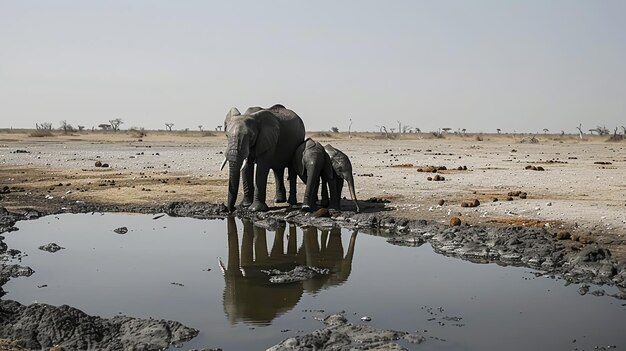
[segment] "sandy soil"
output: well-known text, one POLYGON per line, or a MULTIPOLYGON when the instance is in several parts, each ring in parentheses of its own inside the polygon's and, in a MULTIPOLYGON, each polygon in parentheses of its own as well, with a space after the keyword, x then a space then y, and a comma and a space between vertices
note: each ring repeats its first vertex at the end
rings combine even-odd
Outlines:
MULTIPOLYGON (((517 135, 447 136, 437 139, 429 135, 407 135, 397 139, 388 139, 374 134, 361 134, 351 138, 344 134, 312 133, 312 137, 323 143, 330 143, 352 157, 358 200, 375 198, 388 200, 387 213, 395 217, 433 220, 447 223, 454 215, 466 223, 477 224, 544 226, 555 229, 564 228, 579 236, 590 236, 622 254, 626 252, 626 142, 606 142, 606 136, 580 140, 573 136, 539 135, 537 143, 529 143, 530 138, 517 135), (429 165, 448 169, 432 173, 417 171, 429 165), (478 207, 462 207, 462 202, 480 201, 478 207), (526 192, 527 197, 509 196, 509 192, 526 192), (438 175, 444 177, 444 181, 428 181, 438 175), (543 171, 525 168, 542 167, 543 171)), ((89 133, 41 138, 29 137, 28 133, 0 132, 0 189, 3 205, 9 209, 55 206, 58 199, 99 203, 131 203, 158 204, 175 201, 195 201, 224 202, 226 198, 227 172, 219 172, 226 140, 220 132, 205 137, 198 133, 149 133, 140 139, 131 133, 89 133), (95 167, 97 161, 109 164, 109 168, 95 167)), ((344 201, 343 210, 354 210, 351 201, 344 201)), ((302 198, 304 187, 299 181, 298 198, 302 198)), ((273 184, 269 185, 268 199, 272 198, 273 184)), ((361 208, 367 211, 367 202, 360 202, 361 208)))

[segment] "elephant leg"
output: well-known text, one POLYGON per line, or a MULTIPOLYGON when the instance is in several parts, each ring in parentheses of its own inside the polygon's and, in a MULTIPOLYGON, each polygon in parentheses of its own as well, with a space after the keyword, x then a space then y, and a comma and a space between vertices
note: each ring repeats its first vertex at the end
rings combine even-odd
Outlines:
POLYGON ((284 183, 284 168, 280 168, 278 169, 273 169, 275 180, 276 187, 275 194, 274 202, 277 203, 284 203, 287 201, 286 194, 286 189, 284 183))
POLYGON ((330 183, 326 178, 327 177, 322 177, 321 182, 322 182, 321 189, 321 200, 320 205, 323 207, 327 208, 329 205, 329 199, 328 188, 330 185, 331 187, 332 179, 330 183))
POLYGON ((341 208, 340 206, 341 192, 343 185, 343 179, 342 179, 338 177, 333 181, 328 184, 330 184, 329 188, 330 194, 330 202, 329 207, 335 209, 340 210, 341 208))
POLYGON ((288 177, 290 189, 289 194, 288 204, 293 205, 297 205, 297 175, 296 171, 293 166, 289 166, 288 169, 288 177))
POLYGON ((257 164, 256 168, 255 181, 255 185, 254 200, 249 209, 253 211, 267 211, 269 208, 266 203, 266 194, 267 180, 269 172, 269 167, 265 165, 261 164, 257 164))
POLYGON ((307 169, 307 174, 308 180, 306 184, 305 192, 303 202, 302 209, 306 211, 310 211, 314 210, 316 206, 317 194, 319 187, 320 176, 321 170, 314 165, 310 165, 312 166, 307 169))
POLYGON ((253 162, 248 161, 242 171, 242 175, 243 177, 242 181, 243 185, 244 197, 241 203, 240 202, 240 207, 247 207, 251 205, 253 201, 254 191, 254 166, 253 162))

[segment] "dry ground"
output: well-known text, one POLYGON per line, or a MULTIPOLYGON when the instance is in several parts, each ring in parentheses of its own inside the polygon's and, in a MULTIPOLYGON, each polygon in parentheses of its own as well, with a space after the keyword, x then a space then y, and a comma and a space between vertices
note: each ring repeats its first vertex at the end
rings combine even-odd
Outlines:
MULTIPOLYGON (((538 135, 538 143, 530 143, 530 136, 510 135, 447 135, 443 138, 434 138, 431 134, 404 135, 396 139, 389 139, 377 134, 358 134, 350 138, 345 134, 311 133, 312 137, 323 143, 330 143, 350 156, 352 160, 358 197, 361 201, 373 198, 388 200, 388 214, 397 217, 447 222, 454 215, 466 223, 532 225, 566 229, 577 235, 587 236, 611 246, 618 252, 626 252, 626 142, 607 142, 605 137, 589 137, 585 141, 572 136, 538 135), (447 167, 435 173, 417 172, 426 166, 447 167), (481 204, 476 207, 462 207, 461 203, 476 200, 481 204), (527 197, 509 196, 509 192, 525 192, 527 197), (427 181, 427 177, 445 177, 443 181, 427 181), (543 171, 525 168, 542 167, 543 171)), ((146 136, 123 132, 113 133, 86 133, 39 138, 20 132, 0 132, 0 192, 8 188, 8 193, 0 195, 4 206, 10 208, 45 207, 55 203, 54 199, 103 203, 132 203, 159 204, 174 201, 194 201, 225 202, 228 173, 219 171, 225 139, 221 132, 206 136, 198 132, 181 133, 151 132, 146 136), (94 167, 96 161, 110 164, 108 168, 94 167)), ((351 202, 343 203, 344 210, 352 210, 351 202)), ((298 197, 301 201, 304 188, 300 183, 298 197)), ((367 202, 361 205, 367 212, 367 202)))

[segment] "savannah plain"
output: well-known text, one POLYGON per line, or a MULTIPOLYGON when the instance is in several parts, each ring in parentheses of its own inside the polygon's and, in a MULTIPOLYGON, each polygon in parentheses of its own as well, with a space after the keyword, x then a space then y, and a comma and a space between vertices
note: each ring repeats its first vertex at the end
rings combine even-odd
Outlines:
MULTIPOLYGON (((397 218, 422 219, 448 224, 454 216, 469 225, 520 226, 540 226, 550 229, 554 234, 565 233, 572 246, 595 242, 611 249, 614 256, 626 259, 626 140, 608 141, 608 137, 586 135, 582 140, 576 135, 468 134, 443 134, 439 138, 429 133, 414 134, 344 133, 311 132, 306 135, 324 144, 329 143, 345 152, 352 161, 358 200, 363 212, 379 211, 381 201, 385 204, 384 214, 397 218)), ((145 135, 132 131, 106 132, 86 132, 35 137, 27 130, 0 131, 0 195, 3 206, 10 210, 33 208, 48 212, 60 212, 69 203, 157 205, 177 201, 212 203, 226 202, 227 172, 219 169, 226 144, 225 134, 218 132, 176 132, 148 131, 145 135), (96 167, 97 161, 109 167, 96 167)), ((342 211, 355 211, 345 190, 342 211)), ((302 200, 305 187, 298 179, 298 200, 302 200)), ((273 177, 269 177, 268 202, 273 193, 273 177)), ((288 206, 275 203, 272 208, 288 206)))

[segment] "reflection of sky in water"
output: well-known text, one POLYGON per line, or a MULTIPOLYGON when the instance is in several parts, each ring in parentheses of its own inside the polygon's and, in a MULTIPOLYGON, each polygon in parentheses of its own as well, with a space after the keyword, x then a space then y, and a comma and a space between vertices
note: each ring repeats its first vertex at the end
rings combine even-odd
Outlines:
POLYGON ((28 304, 33 301, 74 306, 90 314, 110 317, 120 312, 131 316, 173 319, 200 330, 202 334, 184 347, 221 347, 225 349, 263 349, 301 330, 310 331, 321 326, 313 318, 321 314, 309 310, 343 311, 353 323, 362 315, 373 316, 372 326, 410 331, 426 330, 427 343, 418 346, 420 350, 461 349, 467 350, 506 349, 510 350, 592 348, 596 345, 625 345, 626 339, 622 331, 626 315, 625 302, 607 297, 579 296, 576 286, 565 287, 562 281, 534 277, 527 269, 474 264, 434 254, 428 245, 417 248, 396 247, 385 243, 384 239, 364 234, 353 235, 350 231, 322 233, 314 229, 284 228, 275 233, 237 221, 162 217, 156 220, 146 215, 108 214, 52 216, 18 223, 19 231, 5 234, 7 244, 28 254, 22 261, 37 272, 29 278, 13 279, 4 286, 9 298, 28 304), (280 286, 269 285, 259 270, 279 266, 286 269, 305 262, 333 269, 331 275, 304 282, 280 286), (54 241, 66 249, 53 254, 38 250, 38 246, 54 241), (128 226, 128 234, 118 235, 112 229, 128 226), (217 257, 221 258, 228 273, 222 276, 217 257), (459 322, 444 321, 442 317, 463 317, 459 322), (446 342, 432 340, 429 336, 445 338, 446 342), (355 256, 350 260, 351 242, 355 256))

